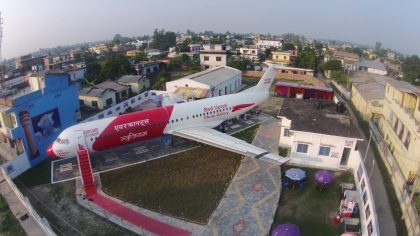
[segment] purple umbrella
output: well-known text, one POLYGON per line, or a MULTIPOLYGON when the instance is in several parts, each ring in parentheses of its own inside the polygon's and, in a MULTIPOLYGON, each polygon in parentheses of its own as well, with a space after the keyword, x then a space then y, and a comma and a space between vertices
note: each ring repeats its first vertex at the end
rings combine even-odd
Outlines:
POLYGON ((287 224, 280 224, 277 226, 276 226, 272 232, 272 236, 300 236, 301 234, 299 229, 296 225, 289 223, 285 223, 287 224))
POLYGON ((334 179, 334 175, 330 172, 326 170, 320 170, 315 173, 315 181, 322 186, 328 185, 332 183, 334 179))

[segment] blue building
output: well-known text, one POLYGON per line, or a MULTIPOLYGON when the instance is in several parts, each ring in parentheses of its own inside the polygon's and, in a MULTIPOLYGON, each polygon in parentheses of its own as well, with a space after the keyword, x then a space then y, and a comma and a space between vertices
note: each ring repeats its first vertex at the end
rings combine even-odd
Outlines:
POLYGON ((77 87, 71 84, 69 76, 66 72, 62 74, 52 74, 34 75, 28 76, 25 82, 13 89, 9 89, 4 93, 0 95, 0 154, 2 158, 9 160, 5 166, 6 170, 12 178, 16 177, 26 170, 36 165, 47 158, 46 149, 57 137, 59 133, 67 127, 75 124, 80 113, 77 87))

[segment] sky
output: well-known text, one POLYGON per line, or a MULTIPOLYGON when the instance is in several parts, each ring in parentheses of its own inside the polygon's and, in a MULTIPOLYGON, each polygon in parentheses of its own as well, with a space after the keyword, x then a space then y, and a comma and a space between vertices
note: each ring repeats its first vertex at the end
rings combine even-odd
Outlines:
POLYGON ((2 56, 7 59, 33 52, 39 49, 85 42, 112 39, 116 33, 130 37, 151 34, 155 28, 184 33, 187 29, 197 32, 208 30, 218 32, 257 33, 267 33, 276 34, 293 33, 316 39, 331 39, 352 42, 373 47, 376 41, 380 41, 383 47, 392 49, 405 54, 420 54, 420 13, 420 1, 404 0, 399 1, 387 0, 264 0, 257 1, 243 0, 148 0, 70 0, 0 0, 0 10, 3 20, 2 56))

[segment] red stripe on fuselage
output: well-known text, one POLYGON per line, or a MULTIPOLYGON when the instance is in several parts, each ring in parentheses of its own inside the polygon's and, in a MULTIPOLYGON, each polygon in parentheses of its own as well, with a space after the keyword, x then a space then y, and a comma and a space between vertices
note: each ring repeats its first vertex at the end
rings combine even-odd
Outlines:
POLYGON ((120 146, 131 143, 145 140, 161 136, 164 130, 167 125, 173 110, 173 106, 168 106, 144 111, 135 112, 118 116, 110 123, 98 137, 92 145, 92 149, 95 151, 99 151, 120 146))
POLYGON ((250 106, 251 106, 255 105, 252 103, 248 104, 242 104, 236 105, 231 108, 232 110, 232 112, 234 112, 250 106))

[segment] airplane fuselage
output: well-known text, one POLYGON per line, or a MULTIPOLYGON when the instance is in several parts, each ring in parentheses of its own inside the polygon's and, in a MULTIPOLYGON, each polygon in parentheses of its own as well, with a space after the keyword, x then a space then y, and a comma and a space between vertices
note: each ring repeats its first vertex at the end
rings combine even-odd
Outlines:
POLYGON ((77 124, 64 130, 48 149, 48 155, 63 158, 76 156, 76 152, 80 143, 90 151, 97 152, 107 149, 158 137, 181 129, 193 127, 216 127, 224 121, 231 119, 245 113, 259 104, 268 97, 268 91, 257 91, 253 92, 240 93, 187 102, 141 111, 134 112, 104 119, 77 124))

